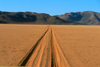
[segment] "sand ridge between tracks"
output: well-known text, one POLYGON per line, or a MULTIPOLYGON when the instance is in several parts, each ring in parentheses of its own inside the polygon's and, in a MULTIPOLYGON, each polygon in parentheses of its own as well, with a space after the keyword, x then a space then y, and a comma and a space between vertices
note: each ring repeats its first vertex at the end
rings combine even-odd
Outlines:
POLYGON ((69 63, 65 57, 56 39, 53 28, 50 26, 49 26, 47 30, 36 43, 25 56, 19 63, 18 66, 26 66, 31 67, 29 66, 34 67, 71 67, 69 63))

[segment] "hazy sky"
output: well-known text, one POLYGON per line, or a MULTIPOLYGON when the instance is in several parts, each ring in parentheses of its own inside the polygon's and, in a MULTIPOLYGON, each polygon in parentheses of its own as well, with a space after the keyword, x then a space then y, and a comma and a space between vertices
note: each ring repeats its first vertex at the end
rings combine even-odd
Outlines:
POLYGON ((17 11, 23 12, 27 11, 41 13, 46 13, 52 15, 58 15, 71 12, 87 11, 92 11, 99 12, 100 14, 100 0, 0 0, 0 11, 4 11, 15 12, 19 12, 17 11))

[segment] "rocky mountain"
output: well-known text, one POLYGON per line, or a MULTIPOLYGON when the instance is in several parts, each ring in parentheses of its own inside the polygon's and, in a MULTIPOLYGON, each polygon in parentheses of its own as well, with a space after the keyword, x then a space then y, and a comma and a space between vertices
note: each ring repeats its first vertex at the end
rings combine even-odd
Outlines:
POLYGON ((79 23, 78 23, 70 21, 66 21, 56 16, 51 16, 48 14, 41 13, 27 12, 1 12, 0 10, 0 23, 13 24, 81 24, 79 23))
POLYGON ((77 12, 73 13, 75 12, 66 13, 62 15, 59 15, 58 17, 64 20, 67 20, 68 22, 68 20, 71 21, 72 21, 84 24, 93 25, 100 25, 100 13, 89 11, 85 11, 83 12, 77 12))

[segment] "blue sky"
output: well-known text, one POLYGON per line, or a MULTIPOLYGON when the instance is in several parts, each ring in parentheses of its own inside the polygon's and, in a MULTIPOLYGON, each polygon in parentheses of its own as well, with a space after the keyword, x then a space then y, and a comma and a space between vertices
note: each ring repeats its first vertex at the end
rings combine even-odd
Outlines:
POLYGON ((100 0, 0 0, 0 11, 16 12, 23 12, 27 11, 41 13, 46 13, 52 15, 60 15, 66 13, 73 12, 88 11, 92 11, 99 12, 100 14, 100 0))

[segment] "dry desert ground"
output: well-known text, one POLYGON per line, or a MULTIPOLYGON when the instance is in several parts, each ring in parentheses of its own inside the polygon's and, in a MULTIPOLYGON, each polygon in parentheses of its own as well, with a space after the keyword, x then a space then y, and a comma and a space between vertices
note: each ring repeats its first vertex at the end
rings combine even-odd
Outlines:
POLYGON ((0 66, 16 66, 21 67, 19 66, 32 67, 100 67, 100 26, 86 25, 31 25, 13 24, 0 24, 0 66))

